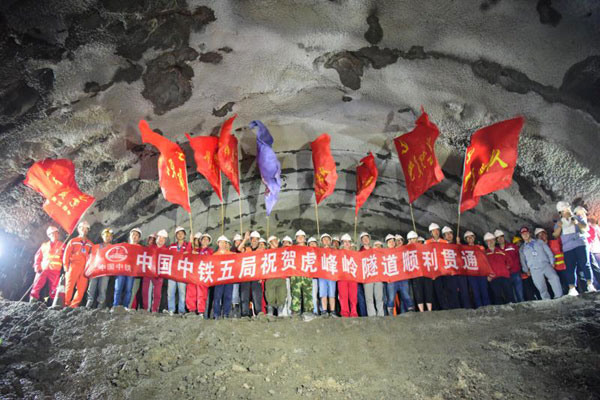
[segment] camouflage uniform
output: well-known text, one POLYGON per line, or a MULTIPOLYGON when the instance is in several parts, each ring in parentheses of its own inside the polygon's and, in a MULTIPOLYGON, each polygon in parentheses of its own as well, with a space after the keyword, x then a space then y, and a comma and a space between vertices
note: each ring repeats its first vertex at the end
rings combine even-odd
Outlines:
POLYGON ((285 305, 287 294, 286 280, 283 278, 276 279, 270 279, 265 282, 265 295, 268 306, 278 308, 285 305))
POLYGON ((305 277, 301 277, 293 276, 291 279, 291 291, 292 301, 291 308, 292 312, 297 313, 301 312, 302 309, 305 312, 312 312, 313 308, 312 299, 312 278, 305 277))

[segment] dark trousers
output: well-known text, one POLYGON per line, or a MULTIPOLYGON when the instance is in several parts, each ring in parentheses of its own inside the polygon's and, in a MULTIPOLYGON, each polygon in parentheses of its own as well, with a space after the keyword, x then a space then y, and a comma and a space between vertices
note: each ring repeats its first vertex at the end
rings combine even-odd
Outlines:
POLYGON ((600 289, 600 253, 592 253, 590 257, 591 262, 592 274, 593 282, 594 286, 597 290, 600 289))
POLYGON ((223 316, 228 318, 231 310, 231 305, 233 290, 233 284, 226 284, 224 285, 218 285, 214 287, 213 311, 213 315, 215 319, 223 316))
POLYGON ((433 303, 433 291, 433 283, 432 279, 424 277, 420 277, 412 280, 414 297, 417 304, 433 303))
POLYGON ((512 285, 510 278, 494 278, 490 284, 494 297, 495 304, 501 304, 514 303, 515 301, 512 285))
POLYGON ((446 276, 440 276, 433 280, 433 285, 435 293, 438 303, 440 309, 445 310, 449 309, 449 305, 447 300, 446 287, 446 276))
POLYGON ((456 280, 459 290, 460 297, 463 308, 472 308, 472 304, 468 284, 468 280, 467 276, 460 275, 455 276, 456 280))
MULTIPOLYGON (((531 277, 522 280, 524 300, 526 301, 539 300, 541 299, 539 292, 533 283, 533 281, 531 277)), ((568 290, 568 284, 567 286, 567 292, 568 290)))
POLYGON ((456 275, 452 276, 445 276, 445 290, 448 308, 453 309, 459 308, 462 306, 460 305, 459 280, 460 276, 456 275))
POLYGON ((475 308, 478 308, 482 306, 486 306, 491 304, 490 302, 487 277, 483 276, 469 276, 467 279, 470 286, 473 292, 473 297, 475 308))
POLYGON ((359 317, 363 317, 367 316, 367 310, 363 284, 359 282, 358 286, 357 295, 357 309, 359 317))
POLYGON ((242 316, 251 316, 249 305, 250 300, 252 300, 255 315, 262 311, 262 287, 259 281, 252 281, 250 282, 244 282, 240 283, 240 291, 241 313, 242 316))
POLYGON ((564 256, 567 272, 568 284, 571 285, 577 286, 577 274, 581 275, 583 273, 585 280, 591 283, 592 273, 590 261, 590 253, 587 246, 579 246, 571 250, 564 252, 564 256))

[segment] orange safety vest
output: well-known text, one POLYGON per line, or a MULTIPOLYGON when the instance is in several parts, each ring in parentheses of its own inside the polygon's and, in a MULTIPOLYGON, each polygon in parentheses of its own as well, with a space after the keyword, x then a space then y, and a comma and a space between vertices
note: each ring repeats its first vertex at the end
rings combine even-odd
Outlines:
POLYGON ((63 264, 62 261, 63 251, 64 247, 62 242, 56 241, 53 243, 49 241, 43 243, 40 248, 42 257, 41 264, 41 270, 60 270, 63 264))
POLYGON ((566 269, 564 258, 564 254, 562 250, 562 244, 559 238, 553 240, 549 240, 548 244, 555 257, 554 264, 554 269, 558 271, 562 271, 566 269))

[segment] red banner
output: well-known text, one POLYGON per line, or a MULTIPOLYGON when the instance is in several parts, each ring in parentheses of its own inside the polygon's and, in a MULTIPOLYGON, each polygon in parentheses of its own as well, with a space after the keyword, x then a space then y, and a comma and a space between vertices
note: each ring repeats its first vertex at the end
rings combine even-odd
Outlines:
POLYGON ((361 252, 298 246, 292 246, 258 252, 221 255, 216 254, 210 255, 183 254, 173 250, 150 248, 137 245, 121 244, 107 246, 101 249, 95 244, 84 274, 90 278, 108 275, 120 275, 165 278, 187 283, 211 286, 230 283, 296 276, 300 276, 359 282, 388 282, 414 278, 423 276, 433 278, 444 275, 487 276, 492 272, 484 252, 476 246, 433 243, 428 245, 415 244, 392 249, 372 249, 361 252))
POLYGON ((165 199, 170 202, 181 205, 189 214, 191 212, 188 188, 187 171, 185 155, 179 145, 151 130, 148 124, 145 120, 140 120, 139 127, 143 143, 149 143, 156 147, 161 153, 158 160, 158 165, 159 181, 162 193, 165 199))
POLYGON ((237 115, 235 115, 223 123, 218 141, 218 163, 221 170, 227 177, 233 185, 239 196, 240 193, 239 171, 238 158, 238 139, 233 135, 231 133, 233 122, 237 115))
POLYGON ((314 185, 316 201, 317 205, 328 196, 333 193, 338 177, 336 170, 336 164, 331 154, 330 145, 330 138, 328 134, 324 133, 311 143, 312 157, 315 174, 314 179, 314 185))
POLYGON ((415 128, 411 131, 401 136, 394 139, 394 143, 397 150, 404 174, 409 200, 411 204, 421 195, 430 188, 443 180, 444 176, 435 154, 434 146, 439 134, 439 128, 429 120, 429 117, 422 108, 422 115, 417 119, 415 128))
POLYGON ((66 159, 45 159, 33 164, 28 171, 23 184, 33 189, 46 198, 43 207, 44 211, 54 220, 64 228, 69 234, 72 233, 81 217, 85 212, 94 202, 96 198, 81 192, 75 180, 75 171, 73 161, 66 159))
POLYGON ((221 201, 222 201, 221 174, 218 165, 218 138, 211 136, 192 137, 186 133, 186 136, 194 153, 194 157, 198 172, 206 178, 221 201))
POLYGON ((509 187, 512 182, 512 178, 517 161, 518 141, 524 122, 523 116, 503 121, 480 129, 472 135, 471 144, 467 149, 465 158, 460 209, 460 213, 475 207, 478 203, 480 197, 491 192, 509 187))
POLYGON ((357 215, 359 210, 370 195, 374 189, 378 175, 378 171, 375 162, 373 154, 369 151, 369 155, 361 159, 356 171, 357 184, 356 203, 355 214, 357 215))

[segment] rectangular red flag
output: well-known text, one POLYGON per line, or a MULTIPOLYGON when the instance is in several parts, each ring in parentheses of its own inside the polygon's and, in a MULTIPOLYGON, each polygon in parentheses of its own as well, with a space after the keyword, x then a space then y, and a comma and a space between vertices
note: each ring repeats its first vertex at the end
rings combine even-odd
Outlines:
POLYGON ((139 125, 143 143, 149 143, 156 147, 161 153, 158 160, 158 165, 159 181, 164 198, 168 201, 180 205, 189 213, 191 212, 189 197, 186 162, 184 152, 178 144, 171 141, 165 137, 151 130, 148 124, 145 120, 140 120, 139 125))
POLYGON ((409 200, 411 204, 421 195, 431 187, 439 183, 444 179, 444 175, 436 157, 434 147, 439 134, 439 130, 437 126, 430 121, 427 113, 422 108, 422 115, 417 119, 415 128, 411 131, 394 139, 394 143, 403 169, 409 200))
POLYGON ((218 165, 218 138, 211 136, 192 137, 186 133, 188 139, 191 147, 193 149, 195 162, 197 167, 197 171, 207 179, 221 201, 222 201, 221 174, 218 165))
POLYGON ((460 213, 475 207, 478 203, 481 196, 510 186, 517 160, 519 135, 524 124, 524 117, 518 117, 513 119, 502 121, 478 130, 471 136, 471 143, 466 152, 462 185, 460 208, 460 213))
POLYGON ((223 123, 218 140, 218 163, 221 170, 227 177, 233 185, 239 196, 240 193, 239 176, 238 151, 238 141, 236 137, 231 134, 233 122, 237 115, 235 115, 223 123))
POLYGON ((357 182, 356 205, 355 214, 357 215, 359 210, 372 192, 375 186, 378 175, 378 172, 373 154, 369 151, 369 155, 361 159, 356 171, 357 182))
POLYGON ((315 173, 314 180, 314 185, 316 201, 317 204, 333 193, 338 177, 336 170, 336 165, 331 153, 330 146, 330 136, 326 133, 324 133, 311 143, 313 165, 315 173))
POLYGON ((75 171, 73 161, 66 159, 46 159, 35 163, 30 167, 23 183, 36 191, 46 198, 43 208, 48 215, 65 229, 69 234, 72 233, 81 217, 85 212, 94 202, 96 198, 81 192, 75 180, 75 171))

